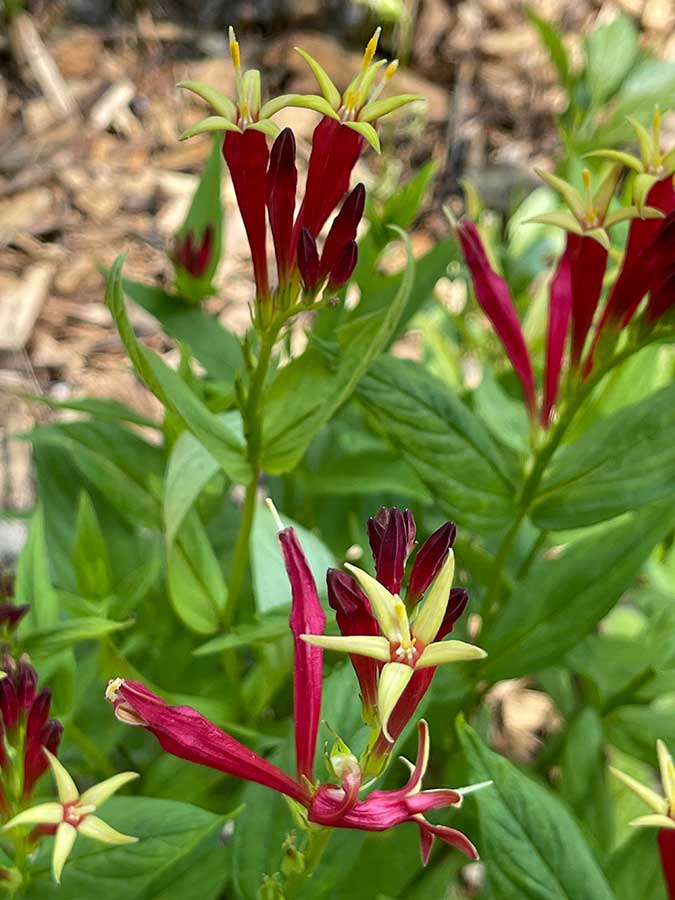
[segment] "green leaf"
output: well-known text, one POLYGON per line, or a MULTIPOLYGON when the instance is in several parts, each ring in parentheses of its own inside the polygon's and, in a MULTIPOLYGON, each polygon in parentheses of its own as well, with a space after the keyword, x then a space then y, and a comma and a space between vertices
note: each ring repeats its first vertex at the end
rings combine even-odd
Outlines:
POLYGON ((629 838, 616 849, 607 862, 606 873, 617 900, 636 900, 636 898, 649 898, 649 900, 667 900, 657 842, 657 833, 655 829, 642 828, 634 830, 629 838))
POLYGON ((554 456, 533 506, 531 518, 538 527, 554 530, 587 526, 669 496, 675 492, 675 442, 671 439, 675 428, 675 384, 671 384, 642 401, 621 409, 593 426, 578 440, 561 448, 554 456))
POLYGON ((559 556, 536 564, 524 580, 514 586, 510 601, 500 614, 494 626, 481 636, 481 645, 489 652, 483 668, 492 680, 520 676, 552 664, 588 634, 616 603, 635 577, 654 546, 666 535, 673 524, 672 504, 663 502, 598 528, 567 545, 559 556))
POLYGON ((124 292, 127 296, 157 319, 166 333, 171 337, 187 345, 212 378, 228 383, 232 383, 235 373, 242 363, 239 345, 234 335, 222 326, 217 318, 203 309, 185 304, 182 300, 159 288, 145 285, 125 278, 122 282, 124 292))
POLYGON ((419 503, 428 504, 432 499, 430 494, 410 464, 391 453, 366 451, 358 454, 345 454, 341 452, 331 455, 330 450, 318 460, 318 465, 310 470, 300 468, 296 476, 308 491, 321 495, 342 495, 391 493, 412 498, 419 503))
POLYGON ((598 105, 611 96, 619 89, 635 61, 638 50, 638 34, 632 19, 626 15, 619 15, 612 21, 595 29, 585 39, 586 75, 593 104, 598 105))
POLYGON ((203 169, 198 186, 185 220, 177 235, 183 239, 189 232, 193 235, 193 239, 199 242, 207 228, 211 228, 212 234, 211 257, 205 270, 197 279, 181 267, 176 267, 176 286, 178 293, 196 302, 215 292, 211 287, 211 280, 217 269, 220 260, 222 244, 223 212, 221 197, 221 183, 223 164, 223 157, 222 153, 223 141, 221 136, 215 136, 213 142, 211 152, 203 169))
MULTIPOLYGON (((268 508, 261 505, 256 511, 250 544, 251 561, 254 595, 258 612, 262 615, 282 607, 290 607, 291 599, 290 587, 277 537, 277 526, 268 508)), ((325 578, 327 569, 336 565, 334 556, 316 535, 286 517, 282 512, 281 517, 285 527, 291 526, 295 529, 315 579, 320 594, 325 596, 325 578)))
POLYGON ((102 599, 112 591, 112 572, 110 558, 96 512, 90 497, 85 490, 81 492, 76 522, 75 539, 72 554, 72 560, 75 567, 80 591, 85 598, 102 599))
POLYGON ((86 413, 96 419, 109 420, 115 422, 126 422, 148 428, 159 429, 158 423, 142 415, 119 401, 107 398, 87 397, 61 401, 45 396, 35 395, 25 395, 28 400, 41 403, 52 409, 69 410, 86 413))
POLYGON ((32 871, 32 880, 25 895, 26 900, 125 900, 218 900, 230 873, 229 853, 219 840, 219 833, 227 817, 205 811, 185 803, 145 798, 112 797, 102 811, 102 818, 120 831, 139 837, 139 843, 117 847, 79 838, 65 867, 61 887, 55 885, 51 878, 49 855, 52 839, 46 840, 32 871))
POLYGON ((184 624, 198 634, 211 635, 218 630, 221 614, 227 601, 227 588, 218 562, 205 529, 195 510, 185 516, 173 542, 167 546, 168 583, 170 597, 174 610, 184 624))
POLYGON ((167 545, 171 545, 187 513, 197 500, 202 490, 220 468, 210 452, 188 431, 182 433, 172 448, 166 470, 164 493, 164 507, 163 511, 167 545))
POLYGON ((532 9, 527 9, 528 18, 537 31, 540 39, 548 51, 551 61, 556 69, 563 85, 567 85, 570 78, 570 67, 567 52, 557 30, 551 23, 537 15, 532 9))
POLYGON ((226 634, 220 635, 202 645, 192 652, 194 656, 205 656, 217 654, 227 650, 272 642, 289 635, 289 629, 288 616, 279 617, 270 615, 258 622, 234 627, 226 634))
POLYGON ((468 725, 460 724, 459 731, 460 740, 469 764, 472 782, 493 781, 492 786, 476 793, 472 798, 478 806, 481 833, 480 850, 487 867, 490 887, 495 897, 525 900, 613 900, 613 895, 601 870, 569 812, 551 792, 522 773, 506 759, 491 751, 468 725))
POLYGON ((133 624, 131 620, 124 622, 116 622, 103 618, 91 616, 71 619, 50 627, 27 631, 22 637, 22 648, 32 656, 46 658, 83 642, 93 640, 99 640, 111 634, 128 628, 133 624))
POLYGON ((49 627, 57 621, 59 612, 58 597, 52 585, 45 536, 44 511, 39 505, 31 520, 28 536, 17 565, 15 590, 15 600, 17 604, 29 604, 30 608, 22 627, 26 629, 49 627))
POLYGON ((388 356, 379 361, 359 385, 358 394, 375 426, 413 468, 443 509, 461 525, 475 530, 493 531, 501 529, 511 516, 514 489, 500 453, 482 422, 444 385, 425 371, 421 365, 388 356))
POLYGON ((106 302, 112 314, 125 347, 137 372, 160 401, 171 410, 204 445, 218 462, 229 477, 238 482, 247 483, 250 478, 250 468, 244 457, 244 443, 242 435, 228 421, 213 414, 189 388, 178 374, 167 366, 160 358, 138 342, 124 308, 121 281, 121 268, 123 260, 120 256, 111 270, 106 287, 106 302))
POLYGON ((150 475, 160 476, 162 461, 161 452, 130 431, 104 422, 75 422, 36 428, 28 436, 34 445, 42 443, 63 448, 68 452, 75 466, 108 501, 133 526, 141 524, 155 530, 159 529, 159 504, 153 490, 150 475))
POLYGON ((406 235, 397 229, 405 242, 407 254, 406 268, 395 296, 387 307, 372 314, 356 318, 341 329, 339 335, 340 351, 334 372, 329 371, 318 352, 311 348, 280 371, 270 388, 265 402, 262 469, 271 474, 279 474, 293 468, 301 458, 314 437, 353 393, 359 381, 392 338, 409 297, 413 283, 415 266, 409 241, 406 235))
POLYGON ((675 744, 675 717, 672 703, 655 702, 649 705, 628 705, 619 707, 608 714, 605 718, 608 741, 624 752, 650 765, 654 765, 656 740, 661 738, 671 749, 675 744))

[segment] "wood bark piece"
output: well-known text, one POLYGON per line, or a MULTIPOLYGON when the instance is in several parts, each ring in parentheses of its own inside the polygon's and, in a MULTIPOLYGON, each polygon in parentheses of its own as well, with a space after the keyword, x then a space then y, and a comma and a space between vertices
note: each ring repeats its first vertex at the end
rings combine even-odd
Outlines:
POLYGON ((14 351, 23 349, 31 334, 33 327, 48 293, 50 284, 56 268, 52 263, 38 263, 26 269, 22 278, 6 277, 0 285, 0 350, 14 351))
POLYGON ((73 95, 41 38, 29 14, 22 13, 13 18, 10 28, 10 42, 19 62, 28 68, 51 107, 56 118, 66 118, 77 113, 77 106, 73 95))

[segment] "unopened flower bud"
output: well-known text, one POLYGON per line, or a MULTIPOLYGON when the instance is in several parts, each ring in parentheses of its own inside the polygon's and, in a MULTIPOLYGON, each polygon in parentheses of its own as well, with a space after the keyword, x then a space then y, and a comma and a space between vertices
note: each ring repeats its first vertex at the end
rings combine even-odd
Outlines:
POLYGON ((377 580, 393 594, 398 594, 403 578, 406 560, 414 544, 416 531, 416 526, 414 518, 409 510, 402 511, 397 508, 389 509, 383 506, 375 516, 368 519, 368 530, 369 540, 376 568, 377 580))
POLYGON ((263 882, 258 893, 258 900, 286 900, 282 887, 277 877, 271 877, 266 874, 263 878, 263 882))
POLYGON ((37 696, 34 701, 28 715, 26 731, 26 738, 27 742, 37 739, 43 727, 47 721, 49 714, 52 694, 50 688, 44 688, 37 696))
POLYGON ((319 279, 319 260, 316 242, 309 231, 304 227, 300 233, 297 251, 297 260, 300 273, 305 290, 309 292, 313 291, 317 286, 319 279))
POLYGON ((282 846, 283 854, 281 864, 281 871, 283 875, 289 878, 303 874, 305 870, 305 859, 304 854, 297 849, 295 833, 291 832, 286 838, 282 846))
POLYGON ((13 731, 18 722, 19 712, 19 701, 13 679, 9 674, 0 680, 0 709, 4 726, 7 732, 13 731))
POLYGON ((365 199, 365 189, 363 184, 357 184, 345 201, 339 213, 332 224, 325 242, 321 258, 321 274, 325 275, 334 270, 346 246, 353 242, 356 236, 358 225, 363 214, 365 199))
POLYGON ((28 657, 24 654, 19 661, 16 674, 16 689, 19 706, 21 710, 30 710, 36 697, 38 676, 36 671, 30 662, 28 657))
POLYGON ((277 137, 272 147, 269 168, 267 175, 267 204, 271 229, 273 238, 280 282, 285 280, 291 267, 293 224, 297 178, 297 172, 295 163, 296 147, 294 135, 290 128, 286 128, 277 137))
POLYGON ((410 602, 415 603, 423 596, 444 563, 448 552, 453 546, 456 535, 456 526, 451 522, 446 522, 431 535, 417 552, 412 570, 410 574, 407 597, 410 602))
POLYGON ((29 610, 29 605, 17 605, 7 602, 0 602, 0 629, 4 629, 10 633, 14 632, 21 620, 29 610))
POLYGON ((358 250, 356 242, 352 240, 344 247, 337 260, 330 274, 328 285, 329 289, 336 290, 342 287, 350 278, 356 266, 358 258, 358 250))

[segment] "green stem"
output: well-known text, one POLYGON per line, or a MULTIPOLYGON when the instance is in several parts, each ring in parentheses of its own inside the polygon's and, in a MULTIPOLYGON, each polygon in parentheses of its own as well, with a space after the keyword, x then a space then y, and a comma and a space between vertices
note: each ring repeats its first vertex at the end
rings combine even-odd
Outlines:
POLYGON ((226 630, 234 624, 240 596, 248 565, 250 538, 254 520, 257 495, 258 472, 247 485, 244 503, 242 509, 241 520, 228 579, 228 594, 226 607, 223 613, 223 624, 226 630))
POLYGON ((307 840, 303 851, 305 864, 302 873, 286 878, 283 886, 284 896, 290 900, 298 895, 316 870, 322 859, 331 836, 334 829, 327 827, 318 827, 312 826, 307 834, 307 840))

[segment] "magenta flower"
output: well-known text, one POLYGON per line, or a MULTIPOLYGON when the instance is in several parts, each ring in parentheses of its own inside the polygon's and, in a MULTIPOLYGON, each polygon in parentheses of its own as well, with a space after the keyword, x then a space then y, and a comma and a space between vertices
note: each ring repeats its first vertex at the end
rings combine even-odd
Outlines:
MULTIPOLYGON (((358 761, 340 740, 328 760, 329 770, 338 783, 318 783, 313 773, 321 702, 323 650, 307 638, 320 640, 326 622, 311 572, 293 529, 280 530, 279 538, 292 591, 290 625, 294 640, 294 710, 297 778, 293 778, 233 738, 190 707, 169 705, 139 682, 118 678, 109 683, 106 695, 120 721, 145 728, 152 732, 166 751, 176 756, 270 788, 287 796, 304 808, 307 822, 333 828, 350 828, 369 831, 382 831, 406 822, 414 822, 420 830, 422 858, 426 865, 435 837, 457 848, 472 859, 477 859, 477 851, 471 842, 457 830, 428 822, 424 815, 433 810, 461 804, 464 791, 444 790, 422 791, 422 780, 427 768, 429 749, 428 729, 425 722, 420 722, 418 759, 408 783, 404 788, 392 791, 373 790, 362 800, 359 795, 369 786, 363 784, 362 771, 358 761)), ((339 620, 346 629, 351 615, 367 630, 373 618, 366 598, 340 572, 328 576, 331 605, 337 609, 339 620)))
POLYGON ((457 227, 457 233, 464 256, 472 278, 477 301, 492 324, 509 358, 520 381, 527 407, 531 416, 535 415, 536 403, 534 377, 528 350, 514 304, 507 284, 492 268, 475 224, 469 220, 463 220, 457 227))

